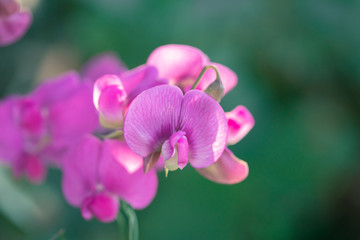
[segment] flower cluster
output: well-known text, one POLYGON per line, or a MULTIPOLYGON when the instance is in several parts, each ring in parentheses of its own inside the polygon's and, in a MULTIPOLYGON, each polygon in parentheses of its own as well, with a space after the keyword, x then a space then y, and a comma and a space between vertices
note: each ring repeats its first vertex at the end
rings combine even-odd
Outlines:
POLYGON ((108 53, 97 56, 87 63, 81 73, 69 72, 44 82, 32 92, 24 96, 11 96, 0 102, 0 160, 12 168, 15 176, 25 175, 31 182, 41 182, 45 177, 47 164, 55 165, 63 171, 62 189, 66 200, 73 206, 81 208, 82 215, 86 220, 94 217, 104 222, 114 221, 120 208, 119 198, 137 209, 141 209, 150 204, 156 194, 158 182, 156 170, 172 171, 184 168, 188 163, 204 177, 218 183, 233 184, 244 180, 248 174, 248 164, 237 158, 227 147, 240 141, 254 126, 254 118, 244 106, 237 106, 233 111, 226 113, 218 103, 224 95, 237 85, 237 76, 232 70, 220 64, 211 62, 203 52, 193 47, 184 45, 165 45, 154 50, 144 65, 128 70, 116 56, 108 53))

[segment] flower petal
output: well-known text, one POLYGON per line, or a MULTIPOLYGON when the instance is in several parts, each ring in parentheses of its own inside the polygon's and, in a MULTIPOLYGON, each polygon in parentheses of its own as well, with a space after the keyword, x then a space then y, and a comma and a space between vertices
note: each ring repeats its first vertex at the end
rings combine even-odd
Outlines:
POLYGON ((125 92, 123 84, 119 77, 115 75, 105 75, 96 80, 96 81, 94 85, 93 92, 93 101, 94 105, 97 110, 99 109, 99 101, 101 93, 107 88, 110 87, 115 87, 120 90, 125 92))
POLYGON ((127 69, 123 62, 119 59, 115 53, 109 52, 105 52, 107 53, 101 53, 91 58, 85 65, 82 71, 82 76, 86 79, 92 81, 90 82, 95 82, 96 80, 104 75, 108 74, 119 75, 127 70, 127 69))
POLYGON ((81 206, 81 210, 83 218, 87 220, 89 220, 94 216, 99 220, 102 222, 111 222, 115 220, 118 214, 120 205, 118 199, 114 196, 112 196, 103 192, 87 197, 83 202, 81 206))
POLYGON ((203 168, 208 166, 217 161, 226 146, 228 127, 224 111, 217 102, 205 93, 197 90, 193 90, 186 93, 184 97, 179 120, 179 130, 186 132, 186 135, 189 146, 189 161, 191 165, 196 168, 203 168))
POLYGON ((96 190, 97 178, 97 169, 100 155, 101 147, 101 142, 96 137, 89 135, 82 137, 82 139, 74 145, 74 147, 69 153, 64 161, 63 172, 62 185, 62 189, 65 197, 68 202, 73 206, 80 206, 85 198, 92 192, 96 190))
POLYGON ((32 16, 31 12, 25 11, 21 11, 23 12, 18 12, 3 18, 0 18, 0 46, 5 46, 13 43, 20 39, 26 32, 28 29, 32 21, 32 16))
POLYGON ((245 161, 238 159, 229 149, 225 149, 225 150, 217 162, 205 168, 201 168, 196 169, 202 176, 214 182, 224 184, 233 184, 238 183, 244 180, 248 175, 249 170, 248 165, 245 161))
POLYGON ((229 131, 228 140, 228 145, 232 145, 237 143, 238 142, 247 135, 249 131, 254 127, 255 121, 252 115, 246 107, 242 106, 238 106, 235 108, 230 112, 225 113, 226 116, 228 120, 229 131))
POLYGON ((154 66, 158 69, 159 73, 159 77, 169 79, 171 83, 175 84, 184 81, 191 80, 191 84, 193 83, 202 69, 209 61, 208 57, 200 50, 196 48, 190 46, 184 45, 171 44, 159 47, 152 52, 147 60, 147 64, 154 66))
POLYGON ((0 17, 5 17, 15 13, 19 11, 20 7, 18 3, 16 1, 12 0, 1 0, 0 3, 0 17))
POLYGON ((187 143, 186 133, 182 131, 178 131, 171 136, 169 140, 165 141, 162 147, 162 151, 163 159, 165 160, 165 164, 169 170, 176 170, 178 166, 182 170, 186 165, 188 161, 188 141, 187 143), (172 159, 175 156, 176 158, 174 163, 172 159))
POLYGON ((162 85, 147 90, 134 99, 126 115, 124 125, 124 136, 127 143, 134 152, 143 157, 146 157, 154 152, 160 151, 162 144, 175 132, 178 122, 183 95, 181 91, 178 87, 167 85, 162 85))
POLYGON ((126 144, 126 143, 115 140, 110 140, 108 139, 104 141, 101 161, 99 165, 99 179, 107 191, 117 194, 122 199, 129 203, 133 208, 140 209, 146 207, 153 199, 156 193, 158 181, 155 170, 152 170, 145 174, 142 168, 142 164, 139 166, 142 162, 142 158, 130 150, 126 144), (132 173, 128 171, 132 163, 134 165, 131 167, 132 173), (114 154, 114 152, 121 152, 122 154, 114 154))

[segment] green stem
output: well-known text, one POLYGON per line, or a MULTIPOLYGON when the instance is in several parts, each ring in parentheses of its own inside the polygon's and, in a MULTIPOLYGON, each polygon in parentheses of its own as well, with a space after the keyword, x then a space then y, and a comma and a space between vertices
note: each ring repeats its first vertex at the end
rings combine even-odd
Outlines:
POLYGON ((213 65, 208 65, 204 67, 200 73, 198 77, 193 85, 191 89, 195 89, 198 84, 200 81, 205 72, 209 69, 213 69, 216 73, 216 78, 220 80, 220 75, 218 69, 213 65))
POLYGON ((139 238, 139 229, 137 217, 134 209, 124 201, 121 201, 121 207, 124 213, 127 218, 129 227, 129 240, 138 240, 139 238))
POLYGON ((124 230, 126 229, 126 223, 124 214, 123 214, 120 210, 116 220, 119 228, 120 235, 120 239, 126 239, 127 237, 127 236, 124 230))

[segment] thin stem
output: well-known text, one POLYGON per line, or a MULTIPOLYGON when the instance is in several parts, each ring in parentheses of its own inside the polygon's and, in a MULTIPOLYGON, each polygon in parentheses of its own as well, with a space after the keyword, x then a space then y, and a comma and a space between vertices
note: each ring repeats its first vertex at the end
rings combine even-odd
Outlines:
POLYGON ((204 67, 200 73, 198 77, 193 85, 191 89, 195 89, 196 87, 199 83, 201 79, 205 72, 209 69, 213 69, 216 73, 216 78, 220 80, 220 75, 218 69, 213 65, 208 65, 204 67))
POLYGON ((121 201, 121 206, 125 215, 126 215, 128 221, 129 229, 129 240, 138 240, 139 238, 139 229, 137 217, 134 209, 124 201, 121 201))
POLYGON ((49 240, 55 240, 57 239, 66 240, 65 235, 65 231, 64 229, 60 229, 59 231, 52 236, 49 240))
POLYGON ((124 230, 126 229, 126 223, 124 214, 120 211, 119 212, 119 213, 116 219, 119 229, 120 235, 120 239, 126 239, 126 234, 124 230))

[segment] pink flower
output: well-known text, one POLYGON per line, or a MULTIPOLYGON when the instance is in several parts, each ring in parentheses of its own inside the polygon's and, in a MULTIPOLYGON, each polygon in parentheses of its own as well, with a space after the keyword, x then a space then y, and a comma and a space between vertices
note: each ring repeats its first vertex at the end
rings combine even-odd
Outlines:
POLYGON ((96 109, 91 105, 92 91, 90 84, 81 83, 79 76, 73 72, 68 72, 43 83, 30 94, 26 96, 15 96, 5 99, 0 105, 0 152, 0 159, 8 165, 12 167, 15 175, 18 176, 25 174, 30 181, 35 182, 41 182, 44 178, 46 174, 46 170, 45 165, 50 163, 60 166, 62 158, 70 146, 80 137, 85 134, 94 131, 98 125, 96 109))
POLYGON ((125 118, 124 129, 124 136, 127 143, 133 151, 144 158, 145 171, 153 167, 161 154, 168 170, 184 169, 188 161, 194 168, 204 168, 216 162, 223 152, 226 145, 228 126, 225 114, 219 104, 213 99, 205 93, 197 90, 193 90, 188 92, 184 95, 178 87, 169 85, 162 85, 147 90, 140 94, 131 104, 125 118))
MULTIPOLYGON (((206 168, 200 169, 196 169, 201 175, 210 180, 218 183, 227 184, 233 184, 238 183, 244 180, 248 175, 249 170, 248 165, 245 161, 238 159, 227 147, 220 157, 217 162, 206 168)), ((228 123, 228 137, 227 144, 231 145, 235 144, 245 137, 249 131, 253 128, 255 122, 253 117, 246 107, 242 106, 238 106, 230 112, 225 113, 228 123)))
POLYGON ((124 116, 130 103, 138 94, 147 89, 158 85, 166 83, 166 81, 158 78, 158 73, 155 67, 143 65, 123 73, 119 76, 115 75, 105 75, 99 78, 95 83, 93 97, 94 104, 100 115, 100 121, 103 126, 112 129, 121 128, 123 124, 124 116))
POLYGON ((25 33, 29 27, 32 21, 32 17, 31 12, 27 11, 21 11, 19 4, 12 0, 0 0, 0 46, 4 46, 9 45, 15 42, 21 38, 25 33))
POLYGON ((124 200, 136 209, 141 209, 146 207, 153 199, 157 190, 157 176, 154 170, 144 174, 142 170, 143 165, 142 158, 131 151, 128 147, 125 142, 107 139, 102 142, 98 139, 90 135, 83 137, 77 144, 67 157, 64 163, 62 187, 65 198, 72 206, 81 208, 82 215, 87 221, 94 217, 103 222, 111 222, 115 219, 119 210, 119 199, 124 200))
MULTIPOLYGON (((147 64, 154 66, 159 70, 159 77, 168 79, 171 84, 176 85, 186 92, 191 88, 202 69, 207 65, 213 65, 218 68, 223 85, 225 89, 225 94, 237 85, 237 77, 235 73, 225 66, 218 63, 210 62, 209 58, 200 50, 191 46, 183 45, 171 44, 159 47, 152 52, 147 60, 147 64)), ((205 90, 216 78, 215 71, 209 70, 204 75, 196 88, 199 90, 205 90)))

